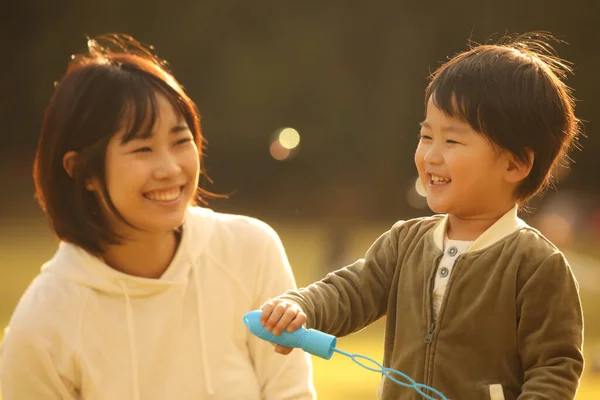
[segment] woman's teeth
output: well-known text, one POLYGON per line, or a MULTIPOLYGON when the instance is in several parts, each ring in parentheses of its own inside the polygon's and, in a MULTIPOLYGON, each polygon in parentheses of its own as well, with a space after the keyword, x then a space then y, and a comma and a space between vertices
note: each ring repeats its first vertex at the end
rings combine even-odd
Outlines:
POLYGON ((152 191, 143 195, 148 199, 158 201, 171 201, 176 199, 180 196, 182 188, 181 187, 177 187, 172 189, 159 191, 152 191))

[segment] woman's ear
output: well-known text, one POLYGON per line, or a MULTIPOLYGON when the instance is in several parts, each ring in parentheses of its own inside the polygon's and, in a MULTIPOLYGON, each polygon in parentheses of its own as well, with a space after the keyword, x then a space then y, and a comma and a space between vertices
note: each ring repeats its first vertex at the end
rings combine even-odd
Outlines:
POLYGON ((523 180, 528 176, 531 171, 534 161, 534 153, 530 148, 525 149, 526 155, 526 160, 522 160, 517 158, 511 153, 509 154, 508 165, 506 172, 506 176, 508 181, 512 183, 517 183, 523 180))
POLYGON ((78 154, 74 151, 68 151, 63 157, 62 161, 63 163, 63 167, 67 173, 72 179, 73 177, 73 171, 76 161, 78 154))
MULTIPOLYGON (((63 157, 63 167, 69 176, 73 179, 73 173, 74 167, 76 163, 78 155, 75 151, 68 151, 63 157)), ((92 178, 85 179, 85 188, 90 191, 94 191, 97 187, 96 184, 97 180, 92 178)))

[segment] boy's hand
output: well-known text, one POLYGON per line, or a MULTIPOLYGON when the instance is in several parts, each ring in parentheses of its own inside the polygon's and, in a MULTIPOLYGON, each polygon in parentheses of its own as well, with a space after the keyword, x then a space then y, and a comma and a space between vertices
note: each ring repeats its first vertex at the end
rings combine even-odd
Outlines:
MULTIPOLYGON (((285 330, 291 333, 306 323, 307 317, 298 304, 291 302, 277 299, 273 299, 266 302, 261 308, 262 312, 260 322, 269 331, 275 335, 279 335, 285 330)), ((279 345, 275 345, 275 352, 286 355, 294 349, 292 348, 279 345)))

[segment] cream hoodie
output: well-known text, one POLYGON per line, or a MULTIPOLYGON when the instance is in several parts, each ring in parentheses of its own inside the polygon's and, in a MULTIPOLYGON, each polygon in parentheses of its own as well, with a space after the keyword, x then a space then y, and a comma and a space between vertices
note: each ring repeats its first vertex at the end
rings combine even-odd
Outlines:
POLYGON ((287 357, 275 353, 271 345, 251 335, 245 327, 242 318, 246 312, 259 308, 263 302, 295 286, 293 275, 281 243, 276 233, 264 223, 247 217, 215 213, 208 209, 193 207, 187 213, 180 245, 169 267, 160 279, 146 279, 120 273, 78 247, 62 242, 54 257, 44 265, 21 299, 14 313, 0 351, 0 384, 3 400, 74 399, 96 400, 211 399, 314 399, 310 358, 303 352, 294 352, 287 357))

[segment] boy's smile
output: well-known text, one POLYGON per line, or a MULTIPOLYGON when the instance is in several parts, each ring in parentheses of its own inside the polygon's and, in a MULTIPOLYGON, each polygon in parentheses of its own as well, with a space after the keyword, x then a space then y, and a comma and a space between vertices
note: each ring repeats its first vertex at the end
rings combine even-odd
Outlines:
POLYGON ((440 176, 432 174, 428 174, 430 175, 430 185, 437 186, 449 184, 451 181, 450 179, 440 176))

